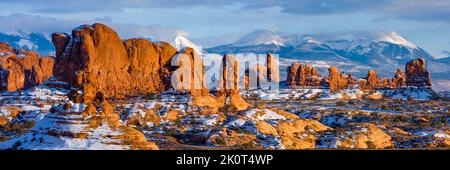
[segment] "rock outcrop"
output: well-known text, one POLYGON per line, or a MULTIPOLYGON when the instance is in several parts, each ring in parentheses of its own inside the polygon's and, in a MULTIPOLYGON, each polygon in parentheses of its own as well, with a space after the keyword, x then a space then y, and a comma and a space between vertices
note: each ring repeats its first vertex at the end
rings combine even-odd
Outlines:
POLYGON ((291 66, 288 67, 287 82, 290 87, 319 87, 321 82, 321 76, 318 74, 316 69, 311 67, 312 66, 308 64, 304 65, 298 62, 294 62, 291 66))
POLYGON ((375 71, 376 70, 369 70, 367 75, 365 79, 359 81, 359 84, 362 89, 370 90, 375 89, 395 89, 407 86, 406 81, 406 76, 404 72, 403 73, 401 69, 397 69, 397 71, 394 77, 392 78, 380 78, 375 71))
POLYGON ((16 91, 22 89, 29 88, 41 83, 47 80, 53 75, 54 57, 41 57, 36 53, 30 51, 20 50, 16 50, 4 43, 0 43, 0 59, 1 63, 0 70, 0 91, 16 91))
POLYGON ((425 59, 423 58, 419 58, 421 59, 416 59, 409 62, 405 65, 405 69, 407 80, 406 79, 407 86, 425 87, 429 87, 432 85, 429 71, 425 66, 425 59))
POLYGON ((218 90, 219 88, 218 98, 224 105, 228 103, 232 107, 238 110, 244 110, 252 106, 242 98, 239 93, 239 78, 240 72, 239 67, 240 69, 239 63, 234 56, 230 54, 226 54, 222 60, 222 64, 220 70, 220 76, 218 90))
POLYGON ((331 92, 335 92, 340 90, 343 89, 347 88, 355 82, 351 76, 349 76, 344 72, 341 74, 336 66, 333 66, 329 68, 329 77, 326 78, 326 81, 328 85, 331 92))
POLYGON ((91 26, 87 25, 81 26, 73 30, 71 37, 63 33, 54 33, 52 37, 56 50, 56 57, 55 76, 59 79, 76 86, 81 86, 89 84, 93 86, 97 91, 101 91, 106 97, 117 97, 134 96, 149 93, 156 93, 165 90, 167 87, 164 81, 164 67, 168 61, 176 52, 175 48, 166 43, 154 43, 148 40, 142 39, 130 39, 123 42, 114 30, 102 24, 95 24, 91 26))
POLYGON ((268 81, 276 83, 279 83, 280 81, 279 64, 277 58, 274 57, 273 54, 269 53, 268 52, 266 56, 267 68, 267 77, 268 81))
POLYGON ((375 70, 369 70, 366 78, 367 82, 366 87, 373 89, 378 87, 378 83, 379 79, 377 73, 376 74, 375 70))
MULTIPOLYGON (((80 26, 73 30, 71 37, 66 34, 60 33, 53 34, 52 39, 55 45, 57 56, 55 70, 55 76, 59 79, 81 89, 85 94, 77 96, 77 101, 89 103, 96 93, 101 92, 105 98, 119 98, 144 95, 150 93, 158 93, 170 89, 188 92, 192 95, 193 105, 217 108, 223 107, 228 104, 238 110, 247 109, 250 105, 242 99, 238 92, 239 70, 239 65, 231 55, 226 55, 222 62, 227 63, 221 68, 222 87, 217 96, 211 95, 208 90, 204 79, 204 65, 199 55, 193 49, 188 47, 178 52, 170 44, 163 42, 154 43, 148 40, 135 38, 122 41, 114 30, 102 24, 80 26)), ((275 62, 269 59, 270 64, 275 62)), ((276 75, 273 79, 277 79, 276 75)))
MULTIPOLYGON (((355 131, 356 131, 354 136, 351 137, 352 140, 351 145, 355 148, 368 149, 366 148, 377 149, 381 149, 393 147, 392 138, 388 135, 382 130, 375 125, 370 123, 362 123, 364 124, 357 125, 350 127, 355 131), (361 128, 368 129, 364 131, 361 128)), ((345 148, 345 145, 341 147, 345 148)))
POLYGON ((382 89, 396 89, 409 86, 424 87, 431 87, 430 71, 425 66, 425 58, 410 61, 405 66, 406 73, 399 68, 396 72, 394 78, 382 78, 378 76, 375 70, 369 70, 366 77, 361 79, 355 80, 350 73, 348 75, 344 72, 340 73, 337 67, 333 66, 329 68, 329 76, 324 78, 320 78, 315 69, 308 65, 303 65, 297 62, 288 67, 287 72, 287 77, 286 81, 288 86, 293 87, 316 87, 323 86, 328 87, 332 93, 358 84, 360 88, 365 90, 382 89))
POLYGON ((407 78, 405 73, 399 68, 398 68, 394 77, 392 80, 392 86, 395 88, 406 87, 407 85, 407 78))

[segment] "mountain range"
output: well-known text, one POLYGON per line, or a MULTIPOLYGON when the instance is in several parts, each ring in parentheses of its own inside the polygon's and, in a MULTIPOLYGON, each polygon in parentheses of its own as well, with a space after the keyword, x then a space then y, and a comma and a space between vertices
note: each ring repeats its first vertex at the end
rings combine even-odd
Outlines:
POLYGON ((22 49, 34 51, 39 53, 44 56, 50 55, 54 55, 55 53, 55 49, 52 42, 48 35, 46 35, 42 33, 37 33, 35 32, 29 33, 18 30, 18 31, 6 33, 0 32, 0 42, 5 42, 17 49, 22 49))
MULTIPOLYGON (((208 53, 217 53, 221 54, 228 53, 270 53, 279 54, 280 57, 281 69, 285 69, 293 62, 299 61, 310 64, 314 67, 318 68, 319 73, 324 74, 328 73, 327 69, 333 65, 357 77, 366 77, 368 69, 375 69, 380 76, 385 77, 393 76, 397 68, 404 69, 404 64, 410 60, 417 58, 425 58, 430 69, 432 78, 439 88, 450 89, 450 85, 446 84, 450 78, 450 58, 437 59, 425 50, 395 32, 364 32, 330 33, 300 34, 286 35, 282 33, 265 30, 257 30, 244 36, 240 39, 231 44, 222 45, 206 49, 208 53)), ((286 73, 281 72, 284 79, 286 73)))

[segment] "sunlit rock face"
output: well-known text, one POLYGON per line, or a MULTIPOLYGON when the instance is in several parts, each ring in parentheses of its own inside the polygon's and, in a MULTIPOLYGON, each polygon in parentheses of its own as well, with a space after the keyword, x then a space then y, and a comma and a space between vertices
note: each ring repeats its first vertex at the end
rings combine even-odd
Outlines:
POLYGON ((102 24, 96 24, 92 25, 85 25, 74 29, 71 36, 61 33, 56 33, 51 36, 56 49, 56 57, 55 76, 59 79, 73 85, 80 86, 86 84, 92 84, 97 90, 102 92, 107 97, 120 97, 142 95, 142 94, 160 92, 168 88, 166 83, 163 81, 166 62, 177 53, 176 49, 167 43, 154 43, 148 40, 142 39, 130 39, 122 41, 116 32, 110 28, 102 24))
POLYGON ((425 87, 429 87, 432 85, 429 71, 425 66, 425 62, 426 62, 424 58, 419 58, 421 59, 416 59, 409 62, 405 65, 406 76, 407 78, 407 84, 408 86, 425 87))
POLYGON ((53 75, 54 57, 41 57, 36 53, 30 51, 20 50, 14 49, 5 43, 0 43, 0 61, 1 59, 0 68, 0 91, 15 91, 23 89, 32 87, 38 84, 40 84, 47 80, 53 75))

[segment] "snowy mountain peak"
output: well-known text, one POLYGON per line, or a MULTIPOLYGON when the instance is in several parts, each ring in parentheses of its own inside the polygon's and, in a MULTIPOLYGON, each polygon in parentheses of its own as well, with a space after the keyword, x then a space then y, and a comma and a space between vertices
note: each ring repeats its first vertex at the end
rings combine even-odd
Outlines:
POLYGON ((412 49, 416 49, 417 47, 416 45, 409 41, 404 38, 395 32, 393 31, 389 33, 375 39, 375 41, 381 41, 390 43, 395 44, 401 45, 412 49))
POLYGON ((306 43, 311 44, 321 44, 323 43, 319 41, 321 40, 318 40, 313 37, 309 36, 305 36, 303 39, 306 43))
POLYGON ((0 32, 0 42, 4 42, 7 43, 13 47, 17 49, 22 49, 34 51, 40 53, 40 55, 54 55, 54 47, 52 42, 51 41, 50 36, 42 33, 36 33, 34 32, 28 33, 24 31, 20 30, 13 30, 15 31, 4 32, 0 32))
POLYGON ((175 45, 175 46, 177 49, 179 51, 187 47, 193 48, 196 53, 198 54, 202 54, 202 47, 197 45, 185 37, 180 35, 179 35, 175 37, 173 45, 175 45))
POLYGON ((245 36, 234 43, 232 44, 235 46, 240 46, 259 45, 268 45, 273 44, 279 46, 283 46, 284 44, 284 40, 281 36, 274 32, 267 30, 257 30, 255 31, 250 33, 245 36))

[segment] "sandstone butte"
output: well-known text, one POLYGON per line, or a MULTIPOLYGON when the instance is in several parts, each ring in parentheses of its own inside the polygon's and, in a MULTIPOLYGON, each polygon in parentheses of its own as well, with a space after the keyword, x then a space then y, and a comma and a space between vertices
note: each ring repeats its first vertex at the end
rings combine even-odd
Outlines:
POLYGON ((42 83, 47 80, 53 75, 54 57, 41 57, 36 53, 30 51, 20 50, 13 49, 12 47, 5 43, 0 43, 0 91, 15 91, 23 89, 32 87, 38 84, 42 83))
POLYGON ((309 65, 308 64, 304 65, 297 61, 287 68, 287 73, 286 82, 288 86, 292 88, 307 87, 316 88, 322 86, 328 87, 330 91, 335 92, 357 84, 362 89, 368 90, 375 89, 395 89, 410 86, 430 88, 432 84, 431 84, 430 71, 425 67, 425 58, 413 59, 405 65, 406 73, 399 68, 397 70, 393 78, 379 78, 375 70, 369 70, 366 77, 358 80, 354 79, 351 74, 348 75, 344 72, 340 73, 336 66, 331 66, 329 69, 329 76, 324 78, 317 74, 317 70, 309 65))

